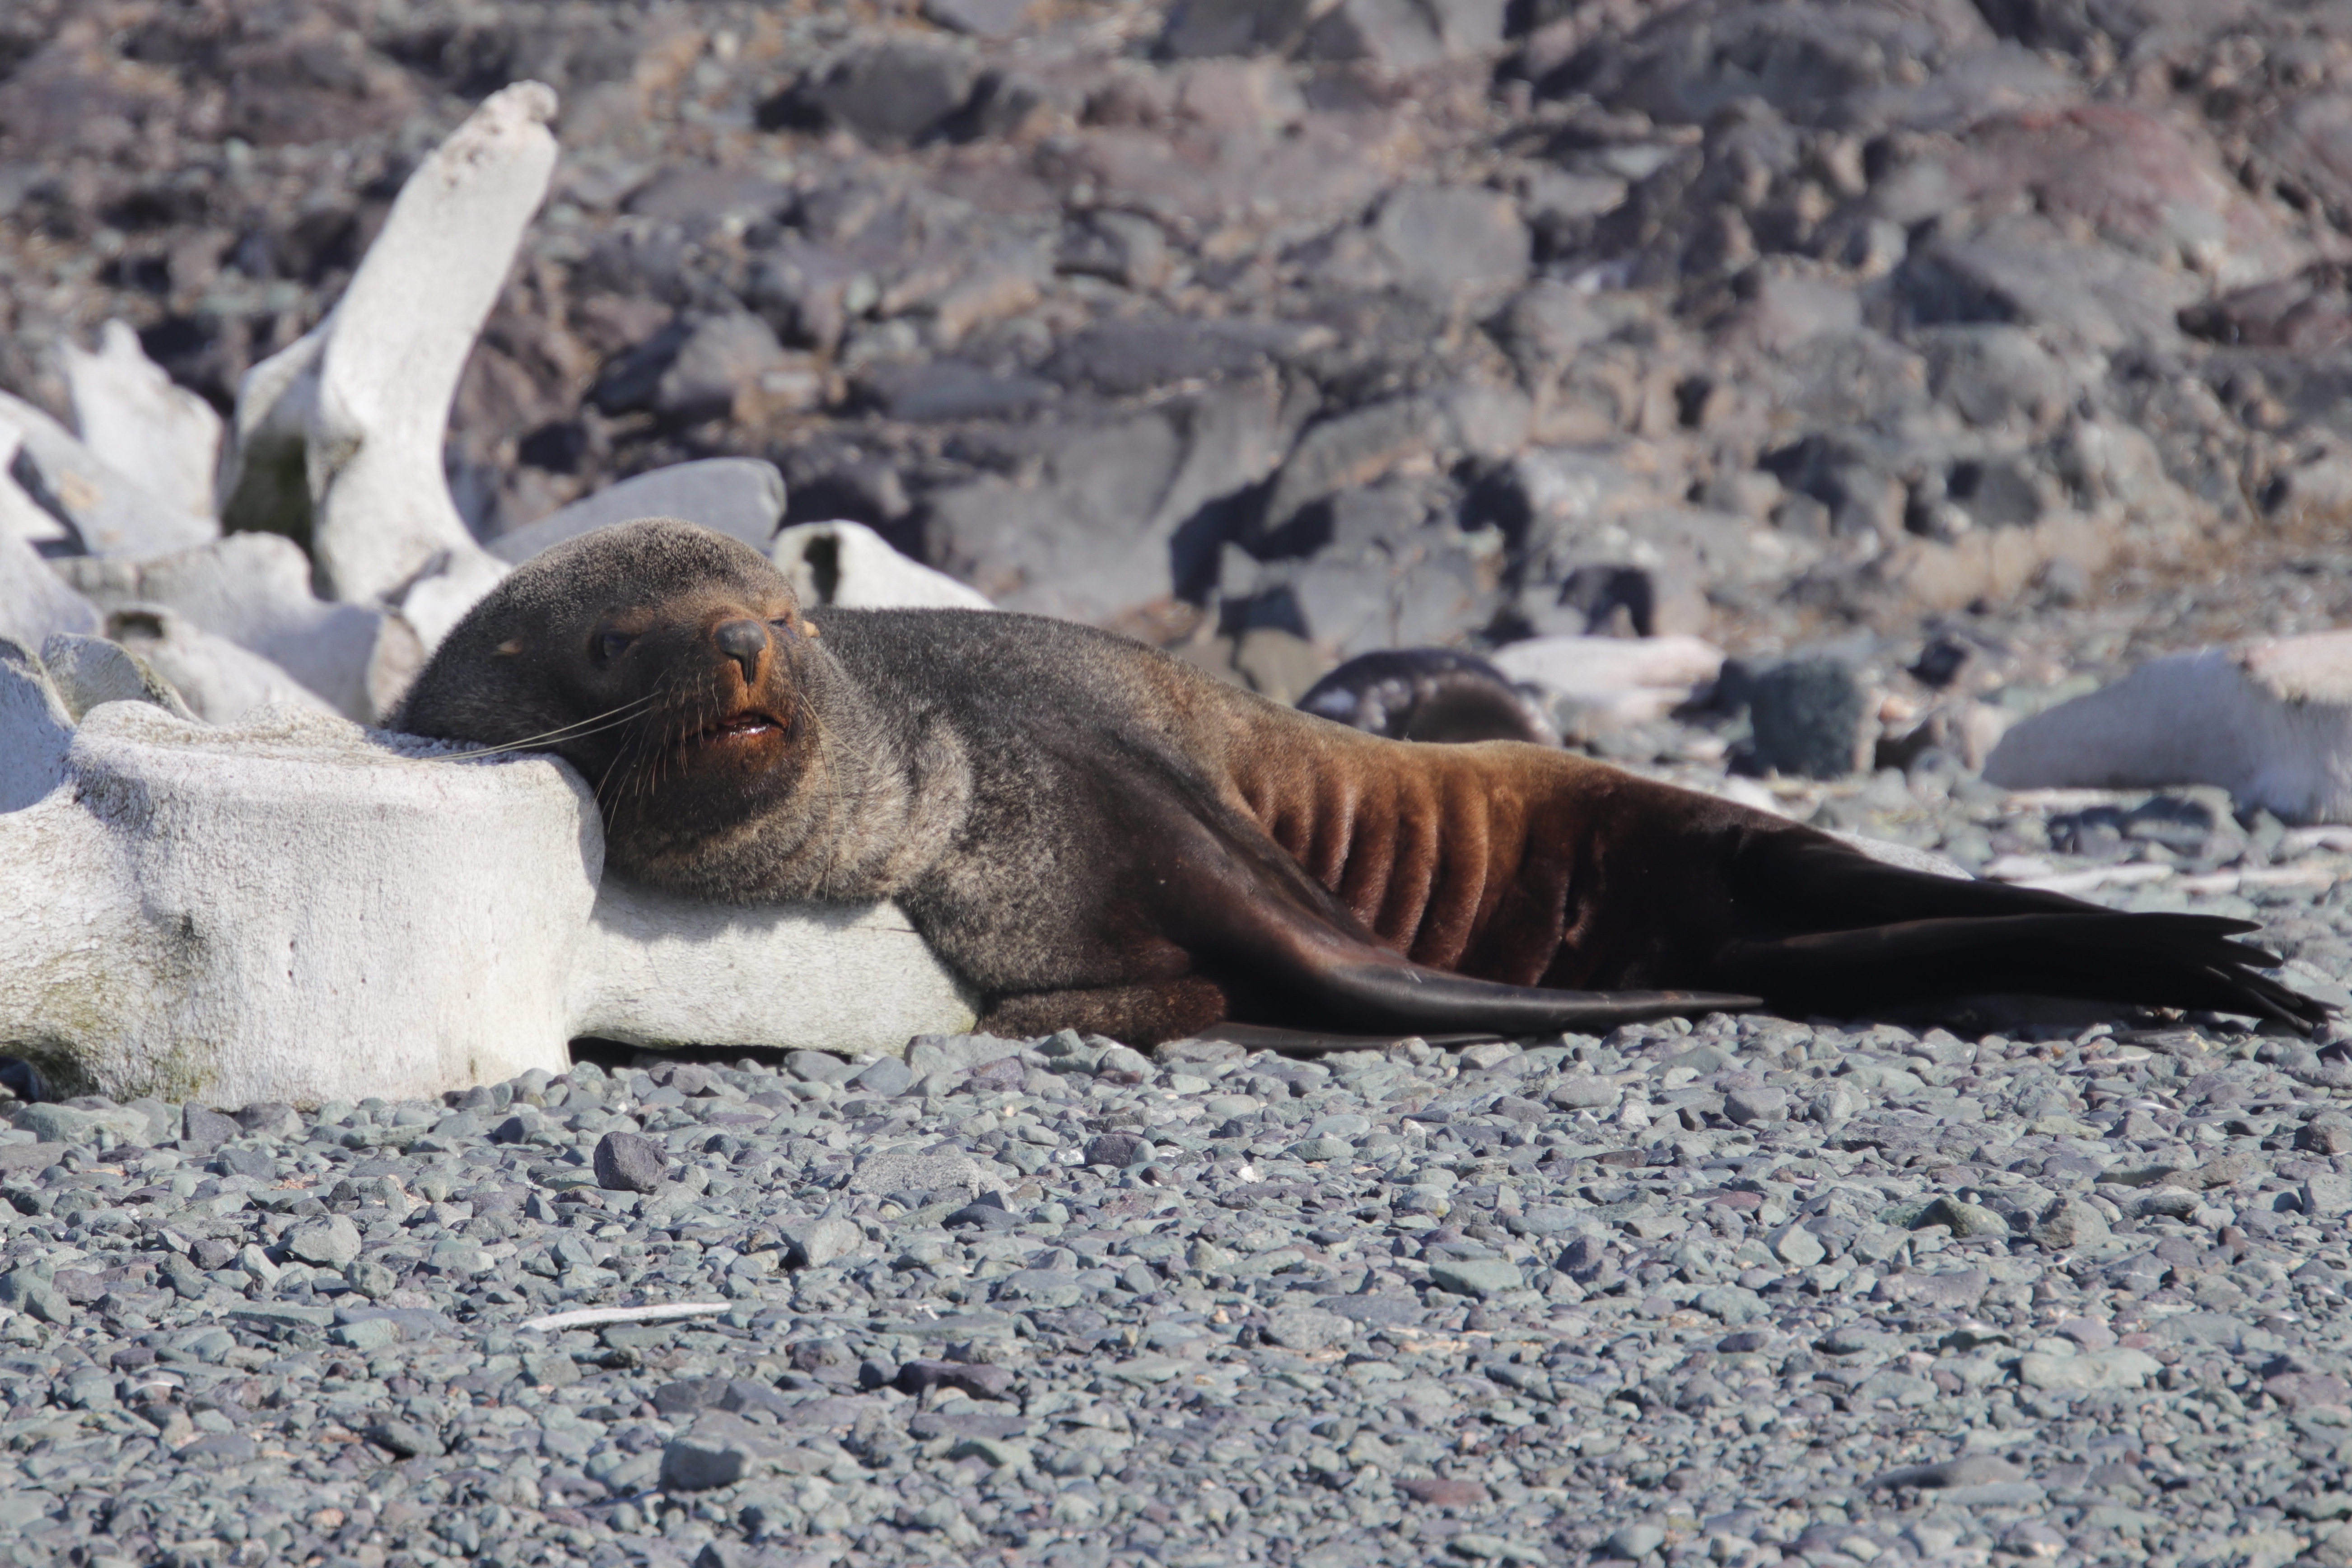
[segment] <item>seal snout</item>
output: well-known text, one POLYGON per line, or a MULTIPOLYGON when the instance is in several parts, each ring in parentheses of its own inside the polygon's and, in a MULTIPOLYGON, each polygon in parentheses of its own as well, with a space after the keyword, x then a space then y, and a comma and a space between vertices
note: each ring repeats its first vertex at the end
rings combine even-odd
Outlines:
POLYGON ((745 687, 751 688, 756 679, 760 658, 769 648, 769 634, 765 626, 756 619, 742 617, 729 620, 716 627, 712 634, 712 640, 720 652, 739 666, 745 687))

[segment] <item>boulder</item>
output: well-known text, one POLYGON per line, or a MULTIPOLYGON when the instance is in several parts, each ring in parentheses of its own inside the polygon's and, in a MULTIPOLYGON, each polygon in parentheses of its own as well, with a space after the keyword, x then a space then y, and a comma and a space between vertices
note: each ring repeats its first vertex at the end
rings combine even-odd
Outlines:
POLYGON ((811 117, 848 132, 873 146, 900 146, 921 140, 967 104, 978 79, 975 60, 968 51, 920 37, 900 37, 852 53, 790 96, 792 117, 811 117))
POLYGON ((499 535, 489 546, 492 555, 516 564, 559 542, 599 528, 651 517, 677 517, 728 534, 765 552, 772 545, 786 504, 786 486, 775 466, 760 459, 724 457, 673 465, 626 479, 540 520, 499 535))

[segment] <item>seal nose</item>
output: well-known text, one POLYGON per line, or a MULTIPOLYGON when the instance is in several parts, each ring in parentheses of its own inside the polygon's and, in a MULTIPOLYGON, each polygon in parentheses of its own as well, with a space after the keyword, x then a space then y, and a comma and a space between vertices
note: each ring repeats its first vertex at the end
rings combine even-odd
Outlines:
POLYGON ((713 633, 713 641, 721 652, 739 665, 747 688, 755 678, 759 658, 768 647, 768 633, 763 625, 756 619, 740 618, 722 623, 713 633))

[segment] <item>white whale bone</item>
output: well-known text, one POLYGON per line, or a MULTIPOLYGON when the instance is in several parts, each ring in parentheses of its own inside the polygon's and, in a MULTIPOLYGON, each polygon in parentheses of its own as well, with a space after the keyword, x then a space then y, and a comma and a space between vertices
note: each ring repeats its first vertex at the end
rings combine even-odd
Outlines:
POLYGON ((108 612, 136 605, 163 605, 205 629, 271 661, 344 716, 367 723, 386 711, 421 668, 425 652, 414 631, 396 612, 320 600, 311 589, 310 563, 299 546, 277 533, 236 532, 205 546, 146 562, 131 563, 78 558, 57 563, 59 574, 108 612))
POLYGON ((75 547, 76 531, 38 504, 11 474, 21 449, 21 437, 16 427, 0 421, 0 545, 18 542, 52 552, 75 547))
POLYGON ((199 720, 173 686, 136 652, 117 641, 100 637, 62 634, 50 637, 42 646, 39 663, 71 724, 100 705, 116 701, 149 702, 184 721, 199 720))
POLYGON ((1571 702, 1579 710, 1607 721, 1634 723, 1662 718, 1716 679, 1726 658, 1722 650, 1695 637, 1669 635, 1643 638, 1553 636, 1530 638, 1504 646, 1490 656, 1490 661, 1510 679, 1533 685, 1571 702))
POLYGON ((40 506, 69 525, 82 549, 94 555, 122 559, 141 559, 194 546, 218 536, 219 525, 208 512, 193 509, 154 490, 111 463, 38 407, 13 395, 0 392, 0 440, 12 434, 17 444, 10 472, 40 506))
POLYGON ((52 1082, 127 1100, 142 1094, 222 1102, 415 1098, 568 1064, 567 1041, 585 1032, 652 1045, 698 1043, 901 1053, 913 1035, 969 1029, 972 999, 894 908, 798 906, 749 910, 688 904, 604 879, 602 832, 588 789, 565 763, 542 754, 451 761, 446 743, 372 731, 324 715, 267 710, 233 727, 194 724, 145 700, 101 702, 67 736, 65 706, 40 661, 0 645, 0 797, 32 802, 0 814, 0 1052, 31 1058, 52 1082))
POLYGON ((269 706, 327 713, 332 709, 277 663, 214 634, 164 606, 134 603, 110 611, 104 627, 105 637, 134 652, 177 693, 196 719, 212 723, 231 723, 269 706))
POLYGON ((215 479, 223 433, 223 419, 204 398, 173 384, 165 371, 148 358, 134 330, 120 319, 105 322, 95 353, 64 342, 59 356, 79 437, 95 454, 148 490, 192 515, 209 517, 214 513, 215 479))
POLYGON ((845 520, 796 524, 782 531, 769 552, 804 605, 834 605, 847 608, 995 608, 989 599, 969 585, 902 554, 866 525, 845 520))
POLYGON ((2203 784, 2227 788, 2242 807, 2261 807, 2291 823, 2352 822, 2352 631, 2335 631, 2159 658, 2102 689, 2053 707, 2011 727, 1985 762, 1984 778, 2006 788, 2145 788, 2203 784))
MULTIPOLYGON (((36 647, 57 633, 89 634, 97 630, 101 620, 97 607, 76 591, 27 541, 0 529, 0 636, 36 647)), ((14 488, 5 476, 0 476, 0 489, 14 488)))
POLYGON ((507 568, 475 542, 447 489, 442 458, 451 404, 474 342, 495 302, 555 165, 556 144, 547 127, 557 108, 552 89, 527 80, 495 92, 410 175, 342 298, 313 332, 247 374, 235 422, 238 448, 223 470, 223 496, 233 497, 271 464, 284 467, 298 432, 308 495, 313 555, 322 586, 336 599, 400 606, 429 649, 507 568))

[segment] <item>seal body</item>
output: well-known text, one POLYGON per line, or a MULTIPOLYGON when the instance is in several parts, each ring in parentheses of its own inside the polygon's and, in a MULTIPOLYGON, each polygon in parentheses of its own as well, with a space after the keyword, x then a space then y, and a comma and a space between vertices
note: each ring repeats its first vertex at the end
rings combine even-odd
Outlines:
POLYGON ((1759 1005, 1842 1015, 1940 995, 2000 990, 2219 1008, 2308 1019, 2316 1008, 2247 967, 2263 956, 2224 940, 2246 924, 2196 916, 2123 916, 2061 897, 1885 867, 1817 831, 1557 751, 1510 742, 1438 745, 1391 741, 1267 702, 1123 637, 1069 623, 977 610, 802 610, 782 576, 749 547, 688 524, 654 520, 582 537, 524 564, 477 606, 437 650, 394 720, 417 733, 561 753, 596 787, 614 871, 691 896, 736 901, 894 898, 942 957, 991 1000, 984 1027, 1024 1035, 1073 1026, 1145 1044, 1231 1019, 1323 1028, 1555 1030, 1759 1005))

